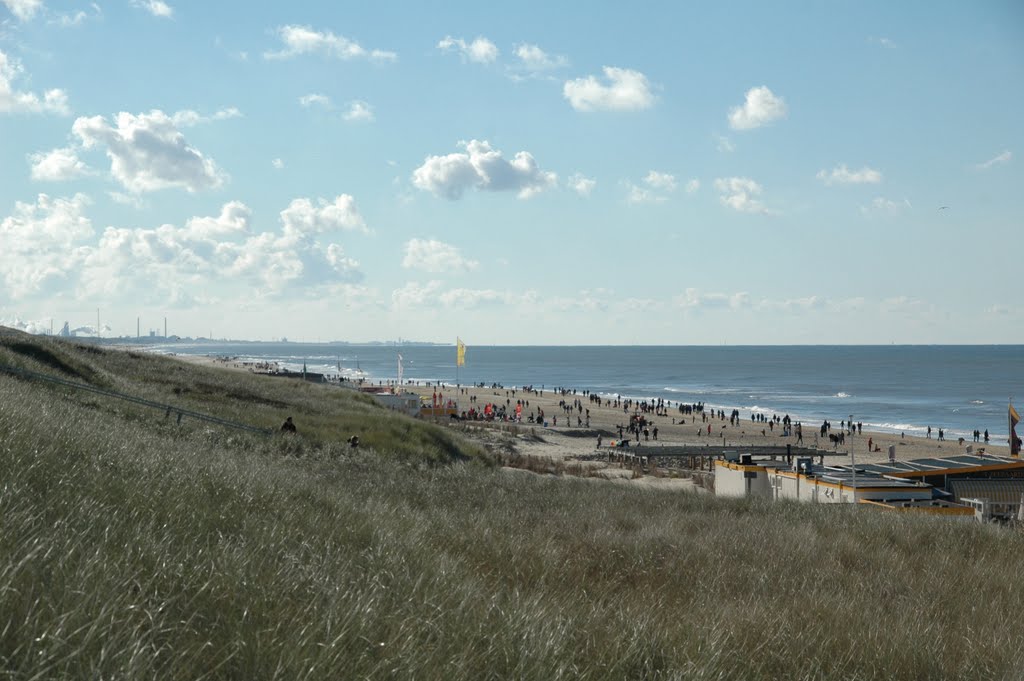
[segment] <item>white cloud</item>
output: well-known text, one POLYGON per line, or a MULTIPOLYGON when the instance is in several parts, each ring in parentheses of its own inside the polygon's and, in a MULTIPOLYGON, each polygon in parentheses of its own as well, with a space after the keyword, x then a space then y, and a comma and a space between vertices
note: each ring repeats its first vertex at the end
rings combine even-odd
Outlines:
POLYGON ((111 172, 114 178, 128 190, 136 193, 153 191, 166 188, 182 188, 192 192, 221 187, 226 177, 213 161, 188 144, 171 117, 158 109, 145 114, 134 115, 124 112, 117 114, 112 125, 103 116, 79 117, 72 126, 72 131, 80 140, 84 149, 104 146, 111 161, 111 172))
POLYGON ((692 179, 686 183, 685 191, 689 194, 692 194, 698 191, 700 187, 700 181, 697 179, 692 179))
POLYGON ((53 113, 65 115, 70 114, 66 93, 60 89, 52 89, 45 91, 41 97, 36 93, 15 90, 13 83, 23 74, 23 69, 19 62, 11 58, 0 49, 0 113, 53 113))
POLYGON ((868 40, 869 42, 877 44, 888 49, 895 49, 896 45, 894 41, 886 37, 869 37, 868 40))
POLYGON ((645 184, 655 189, 671 192, 677 188, 677 182, 675 176, 657 171, 651 170, 643 180, 645 184))
POLYGON ((42 0, 0 0, 8 9, 18 20, 23 22, 31 20, 35 15, 43 6, 42 0))
POLYGON ((240 110, 234 107, 219 110, 209 116, 205 116, 191 110, 185 110, 174 113, 171 117, 171 122, 178 127, 193 127, 200 124, 242 117, 240 110))
POLYGON ((460 54, 462 58, 474 63, 487 64, 494 62, 500 54, 497 46, 487 38, 479 37, 468 43, 464 39, 447 36, 438 43, 437 48, 445 52, 455 50, 460 54))
MULTIPOLYGON (((57 25, 63 28, 71 28, 81 26, 86 20, 90 18, 90 14, 83 10, 79 10, 73 14, 65 13, 57 14, 47 22, 52 25, 57 25)), ((94 2, 89 4, 93 12, 92 17, 99 17, 102 15, 102 9, 94 2)))
POLYGON ((276 158, 271 161, 271 163, 274 168, 279 170, 285 167, 284 161, 280 158, 276 158))
POLYGON ((349 103, 349 108, 343 115, 344 120, 352 122, 371 122, 375 120, 375 115, 372 107, 369 103, 359 100, 355 100, 349 103))
POLYGON ((405 255, 402 262, 402 267, 410 269, 417 269, 433 273, 476 270, 480 264, 476 261, 464 258, 457 247, 433 239, 427 240, 414 238, 405 243, 405 255))
POLYGON ((730 153, 735 150, 735 145, 728 137, 720 135, 716 135, 717 145, 718 152, 730 153))
POLYGON ((715 188, 720 194, 720 201, 724 205, 740 212, 767 214, 770 212, 756 197, 762 193, 763 189, 757 182, 751 179, 742 177, 733 177, 729 178, 717 178, 714 183, 715 188))
POLYGON ((830 172, 823 169, 817 173, 816 177, 827 185, 840 184, 876 184, 882 182, 882 176, 881 172, 865 166, 861 169, 857 171, 850 171, 845 164, 836 167, 830 172))
POLYGON ((441 304, 447 307, 461 310, 470 309, 486 305, 507 304, 514 304, 517 300, 517 296, 509 293, 490 289, 478 289, 456 288, 442 293, 439 298, 441 304))
POLYGON ((911 209, 912 205, 908 199, 904 199, 901 201, 895 201, 882 197, 877 197, 867 206, 861 206, 860 210, 862 214, 867 215, 874 213, 882 213, 890 215, 896 215, 901 213, 907 209, 911 209))
POLYGON ((596 185, 596 180, 588 178, 580 173, 576 173, 568 178, 568 184, 579 196, 589 196, 596 185))
POLYGON ((302 107, 309 108, 315 105, 327 108, 331 108, 331 101, 329 97, 325 95, 316 93, 309 94, 299 98, 299 102, 302 107))
POLYGON ((743 130, 757 128, 787 115, 787 108, 783 98, 775 96, 767 86, 753 87, 746 93, 745 104, 732 109, 729 114, 730 127, 735 130, 743 130))
POLYGON ((341 193, 332 203, 320 198, 315 205, 310 198, 295 198, 280 215, 285 235, 309 235, 332 231, 359 231, 365 233, 369 231, 364 219, 359 212, 351 195, 341 193))
POLYGON ((634 185, 630 182, 625 182, 629 192, 627 196, 627 202, 632 204, 651 203, 658 203, 666 201, 668 197, 664 194, 674 192, 678 185, 675 175, 652 170, 641 180, 646 187, 634 185))
POLYGON ((534 72, 545 71, 562 68, 568 65, 568 61, 566 57, 557 55, 550 55, 536 45, 526 43, 515 46, 514 53, 519 60, 521 68, 534 72))
POLYGON ((1012 158, 1012 153, 1009 149, 1004 151, 992 158, 976 165, 976 169, 982 170, 990 168, 993 166, 1009 163, 1012 158))
POLYGON ((629 191, 627 195, 627 202, 631 204, 656 203, 667 201, 667 197, 661 195, 654 191, 627 182, 626 185, 629 191))
POLYGON ((432 306, 436 304, 441 287, 441 281, 431 281, 423 286, 417 282, 409 282, 403 287, 392 292, 392 303, 396 308, 409 309, 432 306))
POLYGON ((64 181, 79 178, 91 173, 91 169, 77 157, 76 151, 72 148, 60 148, 45 152, 32 153, 29 157, 31 165, 31 178, 36 181, 64 181))
POLYGON ((288 25, 277 28, 276 33, 284 45, 284 50, 264 52, 264 59, 284 59, 307 54, 318 54, 343 60, 366 59, 381 62, 387 61, 392 62, 397 60, 396 53, 377 49, 367 50, 356 42, 328 31, 324 32, 317 31, 308 26, 288 25))
POLYGON ((57 24, 64 28, 69 28, 81 25, 88 16, 86 12, 80 10, 73 15, 69 14, 61 14, 57 19, 52 22, 57 24))
POLYGON ((45 194, 39 194, 35 204, 16 202, 13 214, 0 221, 0 241, 5 245, 0 251, 0 279, 4 285, 4 291, 13 299, 23 298, 42 291, 50 284, 59 286, 74 268, 81 256, 76 243, 93 235, 92 223, 83 213, 90 200, 85 194, 76 194, 70 198, 52 198, 45 194))
POLYGON ((85 300, 119 300, 177 306, 216 302, 209 292, 240 301, 277 296, 290 292, 305 292, 311 295, 356 282, 363 277, 357 261, 346 255, 342 245, 321 237, 327 232, 364 226, 349 197, 342 195, 331 204, 320 200, 318 208, 307 199, 298 199, 282 212, 278 230, 254 233, 252 211, 238 200, 224 204, 218 215, 192 217, 182 227, 166 224, 153 228, 131 228, 107 227, 94 245, 85 245, 95 237, 91 223, 82 213, 89 199, 80 193, 69 199, 53 199, 41 193, 36 204, 17 203, 13 215, 0 222, 0 284, 12 299, 31 297, 49 290, 85 300))
POLYGON ((539 296, 533 290, 520 293, 490 289, 478 289, 458 288, 443 290, 441 282, 433 280, 425 284, 411 282, 392 292, 392 303, 394 308, 401 310, 430 309, 441 307, 456 309, 460 311, 488 305, 516 305, 521 304, 536 305, 539 296))
POLYGON ((238 201, 233 201, 223 205, 220 215, 216 217, 193 217, 186 222, 185 233, 192 239, 197 240, 219 238, 228 236, 245 234, 249 232, 252 212, 246 205, 238 201))
POLYGON ((687 309, 738 309, 751 307, 751 299, 749 294, 745 292, 740 292, 732 294, 716 293, 706 293, 694 288, 687 288, 683 294, 675 297, 673 302, 678 306, 687 309))
POLYGON ((484 191, 516 191, 518 198, 525 199, 557 185, 557 174, 540 170, 530 152, 519 151, 511 161, 504 159, 501 152, 492 149, 487 141, 472 140, 458 143, 466 151, 440 156, 430 156, 414 171, 412 181, 417 188, 431 192, 438 196, 454 200, 460 199, 465 191, 473 188, 484 191))
POLYGON ((132 5, 145 10, 155 17, 164 18, 173 18, 173 8, 162 0, 132 0, 132 5))
POLYGON ((635 111, 650 108, 654 102, 654 96, 651 91, 650 85, 645 75, 634 70, 605 66, 603 72, 608 84, 602 84, 594 75, 568 81, 563 85, 563 95, 570 103, 573 108, 579 111, 609 110, 614 111, 635 111))

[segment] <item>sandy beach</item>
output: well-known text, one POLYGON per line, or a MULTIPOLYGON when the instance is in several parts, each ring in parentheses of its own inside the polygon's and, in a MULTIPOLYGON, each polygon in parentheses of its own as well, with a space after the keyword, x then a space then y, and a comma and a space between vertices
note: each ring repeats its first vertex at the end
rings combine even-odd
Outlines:
MULTIPOLYGON (((534 434, 539 438, 522 438, 516 445, 522 453, 562 460, 594 454, 599 433, 605 446, 618 438, 618 426, 627 426, 636 407, 610 406, 603 398, 599 405, 580 390, 564 392, 548 389, 527 392, 513 387, 459 387, 409 383, 402 386, 404 390, 417 393, 431 402, 436 391, 443 402, 456 401, 459 412, 483 411, 486 405, 504 406, 509 413, 513 413, 518 399, 525 402, 518 431, 534 434), (569 417, 558 403, 563 401, 571 404, 580 400, 584 411, 573 410, 569 417), (548 425, 527 422, 528 414, 535 414, 542 409, 548 425)), ((742 414, 737 423, 708 414, 706 421, 699 413, 679 414, 678 403, 672 402, 660 416, 652 411, 643 414, 649 423, 650 439, 640 439, 640 450, 655 456, 657 447, 671 445, 714 446, 773 446, 798 445, 796 434, 784 436, 781 425, 750 421, 750 413, 742 414)), ((952 456, 965 453, 970 446, 976 454, 981 448, 988 454, 1004 456, 1008 454, 1007 443, 937 440, 937 432, 930 438, 865 430, 852 434, 846 431, 845 442, 836 448, 818 434, 821 423, 803 423, 803 447, 818 447, 824 452, 846 456, 827 456, 826 462, 849 463, 851 454, 857 463, 887 462, 889 445, 895 446, 897 460, 952 456)), ((177 354, 176 359, 251 372, 252 367, 214 357, 177 354)), ((841 415, 830 420, 833 434, 840 431, 841 415)), ((486 421, 475 424, 486 428, 486 421)), ((451 419, 437 419, 447 424, 451 419)), ((630 445, 636 447, 635 437, 630 445)))
MULTIPOLYGON (((604 444, 618 439, 618 425, 626 426, 635 410, 593 403, 579 391, 574 395, 545 390, 540 394, 502 388, 446 388, 441 391, 445 401, 452 398, 459 403, 461 411, 471 405, 480 410, 488 403, 506 405, 514 409, 517 400, 526 400, 529 404, 522 414, 536 413, 537 408, 543 409, 548 426, 524 423, 523 428, 533 428, 548 444, 530 446, 531 453, 545 453, 560 458, 569 458, 594 452, 598 433, 602 434, 604 444), (584 410, 589 409, 590 428, 577 426, 577 415, 586 420, 586 411, 567 417, 559 406, 560 401, 572 402, 581 399, 584 410), (558 416, 557 425, 553 425, 553 416, 558 416), (583 431, 594 434, 583 438, 583 431)), ((785 437, 779 424, 771 428, 765 423, 751 421, 749 413, 742 415, 738 423, 730 425, 727 412, 725 420, 709 416, 705 422, 700 414, 680 415, 674 402, 663 416, 645 413, 652 435, 650 440, 641 440, 640 448, 656 456, 655 448, 662 445, 773 446, 798 445, 796 435, 785 437), (658 430, 656 442, 652 437, 655 425, 658 430)), ((852 454, 857 463, 887 462, 889 445, 896 446, 896 460, 952 456, 964 453, 969 445, 976 454, 981 447, 989 454, 1006 456, 1009 452, 1006 444, 964 442, 962 446, 955 440, 938 441, 936 432, 931 439, 865 430, 855 435, 846 434, 844 444, 834 448, 825 440, 818 438, 820 423, 804 423, 802 447, 819 447, 826 452, 852 454)), ((404 388, 432 399, 434 387, 412 385, 404 388)), ((826 461, 849 463, 850 457, 827 456, 826 461)), ((831 420, 833 433, 839 432, 841 418, 831 420)))

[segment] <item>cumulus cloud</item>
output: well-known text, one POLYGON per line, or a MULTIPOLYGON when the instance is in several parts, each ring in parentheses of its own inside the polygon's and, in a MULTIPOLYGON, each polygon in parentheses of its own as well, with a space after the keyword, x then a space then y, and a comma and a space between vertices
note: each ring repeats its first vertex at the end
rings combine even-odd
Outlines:
POLYGON ((787 114, 787 108, 783 98, 776 96, 767 86, 753 87, 746 93, 745 104, 732 108, 729 114, 729 123, 731 128, 735 130, 744 130, 757 128, 779 119, 784 118, 787 114))
POLYGON ((355 100, 349 103, 348 109, 343 115, 344 120, 351 122, 371 122, 375 120, 375 115, 372 106, 368 103, 361 100, 355 100))
POLYGON ((628 190, 627 202, 633 204, 665 202, 669 198, 666 194, 674 192, 678 186, 676 177, 668 173, 651 170, 642 180, 643 186, 639 186, 629 182, 625 183, 628 190))
POLYGON ((209 291, 231 297, 275 297, 289 292, 312 291, 357 282, 363 277, 358 261, 348 256, 332 235, 364 225, 349 197, 343 195, 333 202, 297 199, 281 212, 278 229, 256 232, 251 209, 237 200, 224 204, 217 215, 191 217, 181 226, 166 224, 153 228, 106 227, 94 244, 91 222, 81 212, 88 201, 83 195, 55 200, 41 194, 37 204, 18 204, 13 215, 0 223, 0 239, 13 247, 0 253, 0 281, 14 298, 31 296, 47 287, 75 293, 79 298, 140 301, 182 306, 212 301, 209 291))
POLYGON ((180 188, 193 192, 221 187, 226 177, 215 163, 189 144, 177 127, 172 117, 159 110, 154 110, 148 113, 135 115, 124 112, 117 114, 111 123, 103 116, 79 117, 72 126, 72 131, 79 139, 84 149, 104 147, 111 162, 111 172, 114 178, 129 191, 138 193, 170 188, 180 188))
POLYGON ((643 181, 652 188, 658 189, 670 192, 675 190, 677 186, 677 182, 675 176, 657 171, 651 170, 643 181))
POLYGON ((534 72, 547 71, 562 68, 568 65, 568 61, 566 57, 557 55, 550 55, 538 46, 524 43, 516 46, 514 50, 514 55, 518 58, 520 68, 534 72))
POLYGON ((697 179, 692 179, 686 183, 685 191, 689 194, 692 194, 698 191, 700 187, 700 181, 697 179))
POLYGON ((320 106, 326 108, 331 108, 331 101, 329 97, 325 95, 316 93, 312 93, 300 97, 299 100, 300 105, 305 108, 309 108, 315 106, 320 106))
POLYGON ((132 0, 132 5, 145 10, 155 17, 164 18, 173 18, 173 8, 162 0, 132 0))
POLYGON ((43 6, 42 0, 0 0, 0 4, 3 4, 18 20, 23 22, 31 20, 35 15, 43 6))
POLYGON ((725 153, 732 153, 735 149, 735 145, 728 137, 716 134, 717 146, 718 151, 725 153))
POLYGON ((816 177, 827 185, 840 184, 876 184, 882 182, 882 176, 881 172, 865 166, 861 169, 856 171, 850 171, 845 164, 841 164, 830 171, 822 170, 818 172, 816 177))
POLYGON ((589 196, 596 185, 596 180, 588 178, 580 173, 576 173, 568 178, 568 186, 580 196, 589 196))
POLYGON ((67 147, 44 152, 33 153, 29 157, 32 179, 36 181, 64 181, 78 178, 91 174, 91 169, 82 161, 78 157, 76 152, 73 148, 67 147))
POLYGON ((276 169, 280 170, 286 167, 284 161, 280 158, 274 158, 271 162, 272 166, 276 169))
POLYGON ((722 204, 735 210, 741 212, 769 214, 769 210, 756 197, 762 193, 763 189, 757 182, 751 179, 742 177, 717 178, 714 183, 715 188, 720 194, 720 200, 722 204))
POLYGON ((458 143, 465 151, 441 156, 430 156, 414 171, 412 179, 414 186, 450 200, 458 200, 469 188, 484 191, 516 191, 518 198, 525 199, 557 185, 557 175, 553 172, 541 171, 531 153, 524 151, 517 152, 511 161, 504 158, 501 151, 492 149, 488 142, 475 140, 458 143))
POLYGON ((500 54, 497 46, 487 38, 479 37, 468 43, 464 39, 447 36, 438 43, 437 48, 442 51, 457 51, 463 59, 476 63, 487 64, 494 62, 500 54))
POLYGON ((435 273, 455 271, 468 271, 478 269, 479 262, 463 257, 459 249, 452 245, 432 239, 428 240, 414 238, 405 243, 405 253, 401 267, 435 273))
POLYGON ((223 205, 220 215, 213 217, 193 217, 186 222, 185 233, 189 238, 198 240, 220 238, 248 233, 251 219, 251 211, 244 203, 237 201, 233 201, 223 205))
POLYGON ((54 113, 64 115, 70 114, 66 92, 60 89, 51 89, 44 92, 41 96, 33 92, 15 90, 14 83, 23 73, 23 69, 20 63, 0 50, 0 113, 54 113))
POLYGON ((282 50, 264 52, 264 58, 269 60, 290 58, 301 55, 316 54, 343 60, 366 59, 379 62, 397 61, 397 53, 377 49, 367 50, 356 42, 345 37, 336 35, 329 31, 318 31, 309 26, 285 25, 277 29, 276 33, 284 46, 282 50))
POLYGON ((81 251, 75 244, 93 235, 91 221, 83 214, 90 201, 85 194, 76 194, 70 198, 52 198, 45 194, 39 194, 35 203, 17 202, 11 215, 0 221, 0 241, 5 245, 0 251, 0 278, 3 282, 5 292, 14 300, 45 291, 51 284, 60 284, 81 259, 81 251))
POLYGON ((1009 163, 1012 158, 1012 153, 1009 149, 1004 151, 992 158, 976 165, 976 169, 983 170, 988 169, 994 166, 1009 163))
POLYGON ((604 66, 603 71, 607 83, 602 83, 593 75, 568 81, 563 85, 563 95, 575 110, 588 112, 600 110, 621 111, 636 111, 650 108, 654 102, 654 96, 646 76, 638 71, 623 68, 604 66))
POLYGON ((359 231, 365 233, 369 231, 364 219, 358 210, 353 197, 347 194, 341 194, 331 202, 321 198, 315 203, 309 198, 300 198, 293 200, 285 210, 280 213, 286 235, 307 235, 333 231, 359 231))

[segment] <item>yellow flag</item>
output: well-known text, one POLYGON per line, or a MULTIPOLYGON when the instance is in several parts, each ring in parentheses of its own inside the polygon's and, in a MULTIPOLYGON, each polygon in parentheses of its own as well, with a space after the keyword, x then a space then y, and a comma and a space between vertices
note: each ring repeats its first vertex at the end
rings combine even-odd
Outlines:
POLYGON ((465 357, 466 347, 464 343, 457 336, 457 366, 461 367, 465 365, 465 357))

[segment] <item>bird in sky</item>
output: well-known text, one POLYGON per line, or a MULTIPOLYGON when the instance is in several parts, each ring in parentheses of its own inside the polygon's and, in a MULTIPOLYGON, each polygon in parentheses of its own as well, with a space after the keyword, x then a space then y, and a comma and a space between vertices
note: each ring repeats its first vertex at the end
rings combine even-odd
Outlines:
POLYGON ((942 206, 937 209, 939 210, 946 210, 950 208, 947 206, 942 206))

